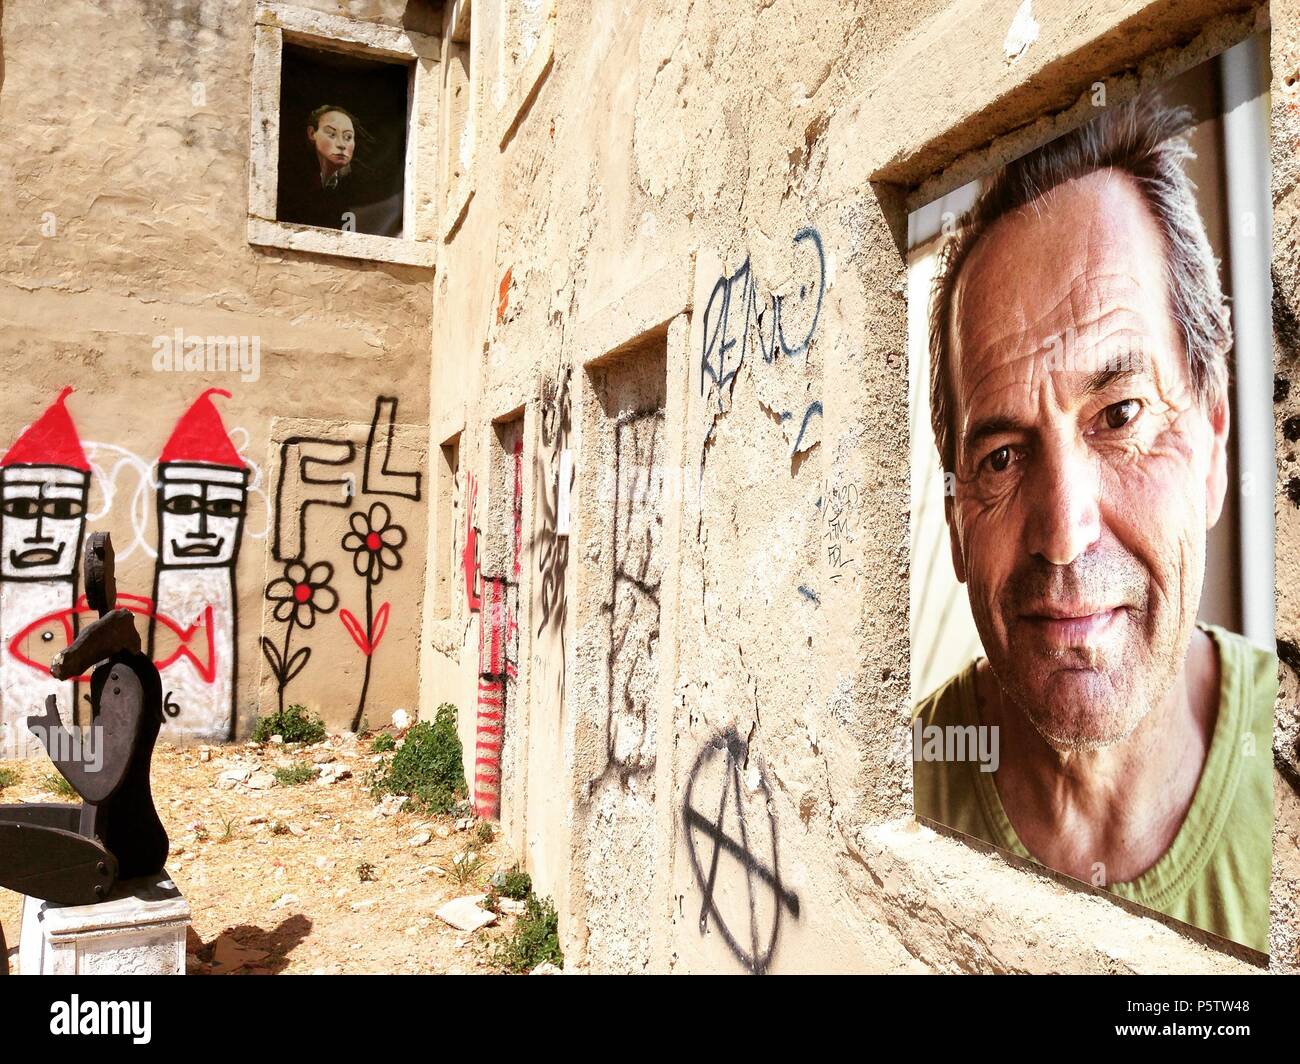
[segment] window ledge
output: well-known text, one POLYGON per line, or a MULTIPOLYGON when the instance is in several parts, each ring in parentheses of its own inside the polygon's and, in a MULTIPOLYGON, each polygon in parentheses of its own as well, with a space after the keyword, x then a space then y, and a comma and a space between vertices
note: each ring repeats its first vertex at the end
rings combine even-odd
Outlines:
POLYGON ((249 244, 348 258, 433 268, 437 254, 435 166, 428 161, 436 157, 436 117, 440 102, 440 38, 278 3, 258 3, 254 25, 247 219, 247 237, 249 244), (313 47, 402 60, 412 68, 404 183, 406 237, 391 237, 306 226, 275 220, 280 146, 281 55, 286 41, 313 47))
POLYGON ((1261 969, 1243 958, 1251 952, 1225 943, 1220 949, 1197 939, 1204 932, 1178 930, 1157 918, 1139 915, 1102 892, 1065 885, 1037 867, 1013 867, 1009 856, 945 835, 908 818, 858 830, 851 849, 870 876, 864 877, 865 905, 879 905, 883 920, 920 962, 939 972, 1086 973, 1257 973, 1261 969))
POLYGON ((249 244, 334 256, 432 268, 435 264, 436 247, 430 242, 412 240, 292 224, 249 216, 247 235, 249 244))

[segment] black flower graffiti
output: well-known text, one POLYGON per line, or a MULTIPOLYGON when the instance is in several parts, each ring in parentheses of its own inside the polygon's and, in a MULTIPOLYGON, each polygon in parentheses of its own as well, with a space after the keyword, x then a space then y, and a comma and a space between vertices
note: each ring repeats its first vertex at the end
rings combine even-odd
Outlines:
POLYGON ((393 523, 391 512, 386 504, 378 502, 372 505, 367 514, 357 510, 350 517, 351 531, 345 534, 342 541, 343 548, 353 554, 354 569, 358 575, 366 578, 369 584, 379 584, 385 570, 400 570, 402 562, 400 548, 405 544, 407 536, 404 528, 393 523))
POLYGON ((385 602, 375 610, 373 588, 380 583, 385 571, 400 569, 402 560, 400 550, 408 538, 404 528, 392 522, 391 512, 385 504, 376 502, 367 512, 355 511, 350 516, 350 530, 342 538, 342 548, 353 554, 353 566, 357 574, 365 579, 365 614, 364 623, 346 609, 340 611, 340 619, 365 658, 363 681, 352 725, 354 733, 361 727, 371 675, 372 659, 387 627, 391 604, 385 602))
POLYGON ((309 567, 300 562, 290 562, 284 568, 284 576, 272 581, 266 588, 266 600, 276 603, 273 612, 274 619, 284 624, 292 618, 297 627, 307 629, 314 627, 317 613, 328 614, 334 611, 338 604, 338 596, 330 584, 334 572, 332 563, 322 562, 309 567))
POLYGON ((285 564, 283 576, 271 581, 266 587, 265 598, 275 604, 272 612, 275 620, 286 625, 283 647, 278 647, 267 635, 261 638, 261 648, 276 680, 279 708, 284 710, 284 692, 287 686, 305 667, 311 656, 311 647, 302 647, 290 654, 290 644, 294 628, 309 629, 314 626, 317 614, 329 614, 337 608, 338 596, 331 584, 334 572, 332 564, 326 561, 311 566, 297 560, 285 564))

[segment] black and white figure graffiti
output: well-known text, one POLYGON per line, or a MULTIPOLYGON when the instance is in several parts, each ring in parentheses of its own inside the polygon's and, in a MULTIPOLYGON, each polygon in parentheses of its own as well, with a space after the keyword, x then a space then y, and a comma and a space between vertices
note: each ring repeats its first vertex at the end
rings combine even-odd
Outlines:
POLYGON ((777 821, 770 807, 772 792, 758 763, 752 760, 747 742, 731 727, 702 749, 691 771, 684 798, 683 828, 694 879, 703 894, 699 916, 700 934, 716 931, 739 962, 754 974, 767 974, 775 956, 784 912, 797 920, 801 908, 798 896, 783 885, 780 871, 777 821))

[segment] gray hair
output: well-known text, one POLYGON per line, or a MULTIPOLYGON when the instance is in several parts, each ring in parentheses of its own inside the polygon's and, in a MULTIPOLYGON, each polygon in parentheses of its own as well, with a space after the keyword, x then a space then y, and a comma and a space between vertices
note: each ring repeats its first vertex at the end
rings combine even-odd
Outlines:
POLYGON ((1217 266, 1196 204, 1193 185, 1182 169, 1182 160, 1194 156, 1183 134, 1194 120, 1188 108, 1168 108, 1158 97, 1147 95, 1110 109, 1083 126, 1008 164, 982 193, 959 230, 941 252, 930 305, 930 393, 932 426, 944 471, 956 468, 955 441, 951 424, 950 361, 952 354, 952 305, 958 277, 975 244, 996 220, 1028 205, 1065 182, 1108 168, 1132 177, 1156 221, 1166 249, 1165 272, 1172 318, 1182 340, 1195 393, 1203 404, 1212 405, 1223 395, 1227 380, 1226 354, 1232 342, 1229 312, 1220 285, 1217 266))

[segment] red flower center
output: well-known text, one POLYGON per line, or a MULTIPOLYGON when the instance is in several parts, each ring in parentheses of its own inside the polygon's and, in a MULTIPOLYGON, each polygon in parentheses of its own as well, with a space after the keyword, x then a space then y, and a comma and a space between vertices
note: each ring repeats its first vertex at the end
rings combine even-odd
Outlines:
POLYGON ((372 552, 377 552, 381 547, 382 543, 379 533, 371 531, 366 538, 366 546, 372 552))
POLYGON ((311 587, 307 584, 303 583, 295 585, 293 594, 295 599, 298 603, 307 603, 311 598, 312 592, 311 587))

